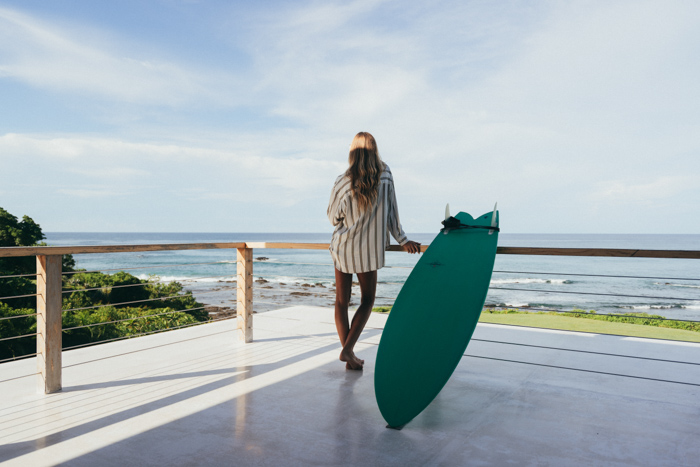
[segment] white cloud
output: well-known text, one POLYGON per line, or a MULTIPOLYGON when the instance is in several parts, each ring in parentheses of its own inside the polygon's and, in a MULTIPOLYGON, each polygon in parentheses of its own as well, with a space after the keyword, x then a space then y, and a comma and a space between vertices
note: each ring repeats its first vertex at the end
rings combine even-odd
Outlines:
POLYGON ((700 177, 693 175, 686 175, 684 176, 663 176, 651 181, 644 183, 632 183, 619 180, 615 180, 600 182, 597 189, 591 193, 591 199, 598 202, 612 202, 620 204, 633 204, 650 205, 662 201, 669 201, 678 195, 692 189, 700 183, 700 177))
POLYGON ((122 196, 126 193, 100 189, 60 189, 56 191, 61 194, 67 195, 72 197, 85 198, 112 198, 122 196))
MULTIPOLYGON (((689 232, 700 227, 697 216, 698 192, 684 176, 700 171, 699 59, 696 49, 700 39, 700 4, 685 2, 632 1, 610 2, 440 2, 427 8, 422 2, 357 1, 353 2, 295 2, 272 10, 261 5, 250 17, 235 6, 229 19, 221 15, 212 29, 227 29, 228 47, 244 51, 252 62, 243 70, 223 63, 221 72, 235 82, 154 55, 146 57, 132 46, 116 46, 97 34, 95 41, 80 40, 88 35, 81 27, 75 32, 3 8, 0 13, 0 73, 43 87, 64 90, 85 89, 89 98, 74 94, 88 108, 93 93, 115 101, 132 101, 123 110, 137 115, 138 125, 120 123, 96 136, 54 132, 54 128, 0 136, 0 156, 42 157, 44 169, 57 171, 72 183, 90 183, 92 178, 129 185, 129 192, 145 188, 178 199, 186 196, 224 210, 245 201, 253 212, 272 205, 284 206, 280 218, 308 226, 323 206, 334 177, 344 169, 347 146, 355 131, 368 130, 377 136, 381 153, 394 170, 403 218, 413 230, 431 230, 435 216, 448 200, 460 210, 487 211, 498 199, 508 231, 628 229, 630 221, 615 227, 618 211, 633 204, 649 207, 648 217, 662 216, 666 205, 675 205, 689 232), (204 118, 176 109, 168 119, 147 106, 199 102, 222 113, 204 118), (254 124, 235 109, 220 107, 244 101, 257 119, 254 124)), ((30 171, 14 162, 8 166, 22 174, 30 171)))
POLYGON ((232 101, 235 93, 214 92, 221 89, 225 82, 235 82, 232 76, 211 70, 194 71, 176 63, 152 57, 146 57, 134 50, 120 50, 113 42, 108 44, 107 38, 98 36, 86 30, 66 30, 26 14, 6 8, 0 8, 0 77, 16 79, 34 86, 64 92, 86 94, 139 105, 150 104, 177 105, 202 99, 211 105, 232 101))
POLYGON ((134 177, 142 177, 150 175, 148 171, 128 167, 112 166, 107 167, 96 167, 92 168, 82 167, 74 167, 70 169, 71 172, 92 178, 111 178, 122 179, 134 177))
MULTIPOLYGON (((91 183, 93 177, 109 177, 112 184, 120 186, 137 176, 150 175, 151 180, 139 181, 145 188, 173 186, 173 182, 180 185, 206 187, 207 193, 198 194, 200 198, 212 197, 222 199, 221 189, 226 187, 226 196, 252 195, 267 202, 288 205, 297 203, 321 190, 326 191, 334 179, 344 168, 343 163, 326 161, 309 157, 267 157, 255 144, 256 140, 232 142, 229 148, 184 145, 167 142, 133 142, 109 138, 87 137, 80 135, 57 137, 39 135, 7 134, 0 137, 0 153, 7 164, 21 170, 29 160, 33 160, 38 185, 42 184, 40 175, 57 177, 56 171, 74 175, 70 178, 77 183, 91 183)), ((83 192, 61 190, 62 193, 76 195, 83 192)), ((120 193, 107 190, 105 194, 120 193)))

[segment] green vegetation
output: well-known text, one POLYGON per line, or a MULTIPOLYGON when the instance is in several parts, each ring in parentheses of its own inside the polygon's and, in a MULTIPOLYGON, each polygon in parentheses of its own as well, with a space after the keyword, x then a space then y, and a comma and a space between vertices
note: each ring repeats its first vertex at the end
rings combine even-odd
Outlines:
MULTIPOLYGON (((659 315, 651 315, 644 313, 632 313, 621 315, 605 315, 597 314, 593 311, 575 310, 571 312, 534 312, 512 309, 497 310, 491 309, 484 309, 480 317, 479 322, 535 327, 551 329, 610 334, 638 337, 700 342, 700 323, 696 323, 673 320, 661 320, 659 315)), ((391 307, 375 307, 373 311, 385 313, 389 312, 391 307)))
MULTIPOLYGON (((183 293, 182 285, 174 281, 168 284, 158 283, 153 280, 143 280, 124 272, 109 274, 76 271, 73 257, 67 254, 63 259, 63 272, 76 272, 63 276, 63 310, 82 308, 84 309, 63 312, 63 347, 69 347, 152 332, 208 320, 208 314, 189 292, 183 293), (70 329, 81 326, 90 326, 77 329, 70 329), (115 305, 123 302, 138 302, 115 305)), ((36 297, 26 297, 0 300, 0 338, 36 333, 36 316, 11 319, 1 319, 6 317, 36 314, 36 297)), ((21 221, 0 207, 0 246, 37 246, 45 238, 39 225, 25 215, 21 221)), ((31 277, 0 278, 0 297, 36 294, 36 279, 31 277)), ((36 340, 34 336, 0 341, 0 360, 30 354, 36 352, 36 340)), ((0 258, 0 276, 30 274, 36 273, 35 257, 17 258, 0 258)))

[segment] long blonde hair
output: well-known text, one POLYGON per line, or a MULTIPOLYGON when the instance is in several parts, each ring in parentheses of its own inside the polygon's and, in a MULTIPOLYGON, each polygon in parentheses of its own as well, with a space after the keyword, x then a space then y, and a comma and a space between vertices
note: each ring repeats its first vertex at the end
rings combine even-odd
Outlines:
POLYGON ((382 172, 384 171, 385 165, 379 155, 376 142, 373 136, 367 132, 360 132, 354 138, 351 144, 348 158, 349 164, 346 174, 351 180, 352 193, 356 197, 361 212, 366 211, 376 200, 382 172))

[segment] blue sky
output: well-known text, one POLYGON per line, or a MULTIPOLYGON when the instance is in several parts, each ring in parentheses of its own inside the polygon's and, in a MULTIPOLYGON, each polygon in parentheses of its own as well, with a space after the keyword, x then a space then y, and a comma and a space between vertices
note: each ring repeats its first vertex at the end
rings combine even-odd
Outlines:
POLYGON ((700 233, 700 3, 683 1, 433 1, 299 1, 295 2, 153 1, 0 1, 0 206, 19 216, 28 214, 49 231, 331 232, 325 213, 332 182, 346 167, 348 145, 358 130, 374 133, 382 156, 394 173, 402 222, 407 233, 437 231, 445 203, 478 216, 499 202, 503 231, 518 233, 700 233))

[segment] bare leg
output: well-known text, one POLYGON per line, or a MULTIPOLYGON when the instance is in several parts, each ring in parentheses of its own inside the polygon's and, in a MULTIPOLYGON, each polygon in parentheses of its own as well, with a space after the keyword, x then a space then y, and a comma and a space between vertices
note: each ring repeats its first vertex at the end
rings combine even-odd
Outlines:
POLYGON ((348 317, 348 309, 351 295, 352 279, 352 274, 344 273, 335 268, 336 299, 335 302, 335 321, 338 334, 340 339, 341 345, 344 345, 347 338, 350 327, 348 317))
MULTIPOLYGON (((352 274, 342 272, 335 268, 336 286, 335 319, 337 331, 342 345, 344 346, 350 330, 350 326, 348 316, 348 309, 351 295, 352 281, 352 274)), ((346 369, 361 369, 364 362, 356 358, 352 352, 348 353, 343 351, 340 355, 339 360, 346 362, 346 369)))
POLYGON ((350 369, 361 369, 364 362, 357 358, 354 353, 354 347, 362 332, 371 313, 372 307, 374 303, 376 293, 377 271, 357 274, 361 290, 361 302, 354 316, 341 352, 341 361, 347 361, 350 369), (359 363, 359 367, 353 363, 359 363))

